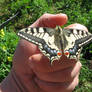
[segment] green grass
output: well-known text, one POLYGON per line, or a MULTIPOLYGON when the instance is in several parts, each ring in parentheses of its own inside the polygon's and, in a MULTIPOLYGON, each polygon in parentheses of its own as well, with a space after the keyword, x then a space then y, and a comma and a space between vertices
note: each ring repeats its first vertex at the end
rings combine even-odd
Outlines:
MULTIPOLYGON (((90 0, 1 0, 0 3, 0 24, 6 20, 11 16, 15 14, 17 10, 21 10, 21 16, 19 16, 14 20, 11 22, 5 27, 1 30, 0 31, 0 81, 1 81, 6 77, 10 70, 12 66, 12 58, 14 54, 14 52, 16 48, 18 41, 19 40, 16 34, 16 32, 20 29, 21 29, 30 25, 35 21, 42 15, 45 13, 52 13, 56 14, 57 13, 65 13, 68 15, 69 19, 68 23, 65 25, 67 25, 78 22, 79 23, 83 24, 88 27, 89 31, 92 32, 92 1, 90 0)), ((92 66, 89 60, 86 60, 84 59, 85 57, 92 60, 92 44, 91 44, 87 46, 83 49, 82 55, 84 58, 82 58, 81 59, 82 67, 80 75, 80 80, 79 84, 74 91, 75 92, 92 92, 92 66), (87 56, 90 55, 90 57, 87 56), (88 54, 85 54, 86 53, 88 54)))

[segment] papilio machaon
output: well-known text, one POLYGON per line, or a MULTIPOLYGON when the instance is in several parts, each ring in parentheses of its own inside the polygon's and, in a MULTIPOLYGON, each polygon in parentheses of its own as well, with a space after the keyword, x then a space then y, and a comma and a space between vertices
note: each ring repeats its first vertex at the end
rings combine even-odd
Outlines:
POLYGON ((62 29, 60 28, 62 27, 58 26, 55 28, 39 27, 32 28, 32 27, 25 28, 21 30, 18 32, 18 36, 19 36, 24 39, 28 40, 28 41, 33 43, 39 46, 40 51, 46 56, 49 58, 51 63, 55 60, 59 60, 62 55, 62 53, 66 56, 68 57, 66 58, 74 59, 78 59, 78 56, 81 51, 82 47, 90 43, 91 41, 92 43, 92 34, 83 30, 81 30, 74 28, 66 29, 62 29))

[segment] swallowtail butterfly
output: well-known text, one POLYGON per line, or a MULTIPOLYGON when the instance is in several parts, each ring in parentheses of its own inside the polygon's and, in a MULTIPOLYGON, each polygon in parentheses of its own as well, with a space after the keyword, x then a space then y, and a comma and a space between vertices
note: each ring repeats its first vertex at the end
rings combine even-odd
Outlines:
POLYGON ((55 60, 59 60, 63 53, 66 57, 67 55, 67 58, 74 59, 78 59, 78 56, 81 51, 82 47, 90 43, 91 41, 92 43, 92 34, 83 30, 81 30, 74 28, 66 29, 62 29, 60 28, 62 27, 58 26, 55 28, 40 27, 30 28, 32 27, 25 28, 21 30, 18 32, 18 36, 19 36, 24 39, 29 41, 30 42, 34 43, 34 44, 38 45, 39 48, 42 53, 49 58, 51 63, 55 60))

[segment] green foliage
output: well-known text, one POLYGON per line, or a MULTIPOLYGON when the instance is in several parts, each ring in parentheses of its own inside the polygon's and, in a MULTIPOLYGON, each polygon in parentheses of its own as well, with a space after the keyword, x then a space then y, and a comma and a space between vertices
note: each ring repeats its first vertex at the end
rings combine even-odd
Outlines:
MULTIPOLYGON (((48 2, 44 0, 11 0, 13 1, 9 0, 6 0, 7 1, 7 5, 5 4, 6 5, 5 8, 3 6, 4 9, 0 11, 4 14, 0 14, 3 16, 0 18, 4 20, 6 17, 6 20, 8 15, 9 17, 8 18, 13 15, 19 10, 21 11, 21 16, 18 16, 17 23, 16 20, 10 23, 9 24, 8 26, 12 25, 13 29, 15 28, 18 29, 22 28, 31 24, 35 21, 42 15, 45 13, 55 13, 54 8, 50 5, 52 5, 52 1, 47 0, 49 1, 48 2), (4 13, 5 9, 7 12, 4 13), (10 4, 8 3, 11 2, 10 4), (14 23, 15 21, 15 25, 14 23)), ((5 0, 4 0, 3 0, 2 4, 6 3, 5 2, 5 0)), ((0 20, 1 22, 3 21, 1 20, 0 20)))
POLYGON ((89 3, 92 4, 92 1, 88 2, 89 1, 85 0, 85 5, 83 0, 62 0, 62 2, 58 2, 58 0, 55 4, 57 8, 58 12, 59 12, 59 11, 64 13, 68 15, 69 19, 69 20, 68 24, 75 23, 77 22, 87 26, 90 31, 90 25, 88 24, 92 24, 90 22, 91 19, 92 21, 92 9, 91 11, 92 7, 91 5, 90 7, 89 4, 89 3), (88 5, 89 7, 88 9, 88 5))
POLYGON ((79 78, 79 84, 76 88, 74 92, 91 92, 92 90, 92 68, 91 70, 92 67, 90 68, 91 65, 90 64, 89 61, 85 60, 86 59, 81 59, 82 65, 82 67, 79 78))
POLYGON ((16 45, 18 41, 18 37, 15 36, 17 35, 13 32, 6 32, 8 31, 4 28, 5 29, 1 29, 0 32, 0 80, 1 82, 3 78, 4 79, 6 75, 7 77, 8 72, 9 73, 11 66, 12 62, 12 58, 16 47, 16 45))
MULTIPOLYGON (((64 26, 70 25, 68 24, 76 23, 76 22, 84 25, 87 26, 87 27, 92 34, 92 1, 90 0, 1 0, 0 3, 0 23, 4 22, 6 20, 13 15, 19 10, 21 11, 21 15, 19 16, 14 20, 7 25, 6 28, 2 29, 0 32, 0 81, 5 78, 10 70, 12 61, 12 57, 13 57, 17 42, 18 42, 18 38, 14 32, 14 30, 18 30, 24 27, 26 27, 30 25, 35 21, 41 16, 45 13, 55 13, 53 14, 60 13, 64 13, 68 15, 68 23, 64 26)), ((74 92, 91 92, 92 90, 92 67, 90 70, 90 62, 86 60, 83 59, 81 60, 83 65, 81 70, 80 79, 80 84, 76 88, 74 92)), ((91 59, 92 61, 92 44, 90 44, 84 48, 83 51, 82 56, 87 59, 91 59)))

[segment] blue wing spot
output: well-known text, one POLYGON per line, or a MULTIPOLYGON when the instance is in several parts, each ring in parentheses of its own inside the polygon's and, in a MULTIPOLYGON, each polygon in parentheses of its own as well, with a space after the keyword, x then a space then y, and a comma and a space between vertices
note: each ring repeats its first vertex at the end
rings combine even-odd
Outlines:
POLYGON ((55 49, 51 49, 48 45, 45 44, 43 47, 43 48, 46 52, 47 53, 48 53, 52 56, 56 56, 57 55, 57 51, 55 49))

